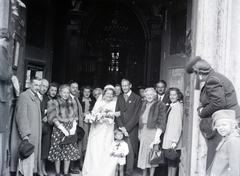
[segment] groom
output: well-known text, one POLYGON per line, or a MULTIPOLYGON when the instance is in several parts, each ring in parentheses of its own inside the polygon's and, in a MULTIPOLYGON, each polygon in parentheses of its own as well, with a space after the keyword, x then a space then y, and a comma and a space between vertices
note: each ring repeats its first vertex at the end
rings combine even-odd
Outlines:
POLYGON ((129 136, 129 140, 125 140, 128 144, 129 149, 129 153, 127 156, 126 171, 125 176, 130 176, 132 175, 134 160, 134 156, 136 155, 137 157, 138 143, 138 129, 137 124, 139 120, 139 113, 141 105, 141 97, 134 93, 133 93, 131 89, 132 85, 130 81, 126 79, 122 79, 121 83, 122 91, 123 89, 123 94, 119 95, 117 101, 116 108, 116 112, 120 112, 116 118, 116 126, 126 135, 124 136, 129 136))

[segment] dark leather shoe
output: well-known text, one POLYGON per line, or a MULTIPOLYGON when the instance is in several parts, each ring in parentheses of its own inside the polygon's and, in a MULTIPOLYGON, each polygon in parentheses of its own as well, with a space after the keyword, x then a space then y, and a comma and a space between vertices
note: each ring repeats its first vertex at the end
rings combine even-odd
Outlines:
POLYGON ((80 174, 78 173, 80 172, 74 169, 69 169, 70 173, 76 174, 80 174))
POLYGON ((79 166, 79 170, 82 171, 82 166, 79 166))

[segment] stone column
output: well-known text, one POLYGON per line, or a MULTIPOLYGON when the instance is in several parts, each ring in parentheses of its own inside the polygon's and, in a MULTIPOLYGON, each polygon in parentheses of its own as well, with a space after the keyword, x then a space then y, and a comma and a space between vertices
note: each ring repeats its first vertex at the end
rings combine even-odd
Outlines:
POLYGON ((9 15, 10 1, 4 0, 0 0, 0 25, 1 29, 3 27, 8 28, 9 20, 9 15))

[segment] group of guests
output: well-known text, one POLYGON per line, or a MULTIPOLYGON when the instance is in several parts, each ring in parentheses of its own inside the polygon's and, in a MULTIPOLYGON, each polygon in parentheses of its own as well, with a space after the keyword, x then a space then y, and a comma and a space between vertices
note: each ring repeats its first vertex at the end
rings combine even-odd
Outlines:
MULTIPOLYGON (((153 176, 157 165, 152 165, 148 162, 150 150, 157 144, 165 151, 172 148, 177 154, 177 159, 173 160, 166 158, 168 176, 175 176, 180 162, 182 143, 183 105, 183 95, 178 88, 169 88, 166 93, 166 82, 162 80, 158 82, 154 88, 139 87, 139 95, 133 92, 131 82, 124 78, 119 85, 107 85, 104 89, 98 88, 91 92, 91 86, 85 86, 80 94, 78 83, 72 82, 59 86, 55 83, 50 84, 47 80, 34 77, 30 81, 30 88, 19 95, 12 122, 10 146, 11 153, 10 170, 13 174, 17 172, 23 175, 47 175, 46 168, 46 160, 55 162, 56 176, 60 175, 61 160, 64 164, 63 171, 64 176, 68 176, 72 173, 77 174, 75 167, 76 163, 84 176, 95 176, 132 175, 134 162, 137 157, 137 166, 143 170, 143 176, 147 175, 147 170, 150 169, 150 176, 153 176), (95 116, 103 112, 112 112, 114 123, 109 123, 109 119, 104 119, 90 123, 84 119, 89 115, 95 116), (63 143, 66 138, 76 134, 77 127, 81 127, 86 132, 82 140, 75 140, 69 143, 63 143)), ((240 175, 240 137, 239 133, 240 109, 234 87, 230 80, 223 75, 214 71, 208 62, 197 56, 189 61, 186 67, 186 73, 196 73, 196 79, 204 83, 200 95, 200 105, 197 111, 201 119, 199 128, 206 140, 208 148, 206 168, 206 175, 212 176, 240 175)), ((6 97, 6 89, 12 76, 11 63, 8 58, 7 47, 12 37, 8 29, 0 28, 1 63, 0 76, 2 97, 6 97)), ((7 103, 1 103, 1 113, 4 121, 7 103)), ((158 169, 156 175, 167 175, 162 174, 158 169)), ((4 123, 0 123, 1 128, 5 128, 4 123)))
MULTIPOLYGON (((76 166, 82 171, 83 176, 105 175, 106 176, 121 175, 132 175, 133 171, 134 161, 138 158, 137 167, 143 169, 143 175, 147 175, 147 169, 150 168, 150 175, 154 176, 154 171, 157 166, 148 164, 148 155, 151 149, 155 145, 161 145, 163 149, 174 148, 180 155, 181 141, 183 109, 182 93, 176 88, 171 88, 166 93, 166 82, 163 80, 156 84, 156 88, 149 87, 144 90, 144 98, 131 91, 132 85, 128 79, 123 79, 120 84, 114 86, 110 85, 105 86, 104 89, 97 88, 92 91, 90 86, 83 86, 81 93, 78 87, 78 83, 72 81, 68 84, 64 84, 60 86, 56 83, 50 83, 45 79, 40 79, 34 76, 30 81, 30 87, 19 96, 14 115, 11 136, 11 172, 19 172, 23 175, 48 175, 46 171, 46 160, 54 162, 57 176, 61 174, 60 166, 63 162, 63 175, 67 176, 71 173, 78 174, 79 170, 75 170, 76 166), (97 121, 90 123, 84 119, 90 114, 94 116, 105 111, 113 113, 113 124, 105 120, 97 121), (69 143, 63 144, 64 139, 76 133, 77 126, 81 127, 85 132, 83 139, 69 143), (28 154, 24 157, 19 157, 19 147, 24 142, 34 145, 34 152, 28 154)), ((168 161, 169 170, 169 174, 174 175, 179 164, 179 160, 174 162, 168 161)))

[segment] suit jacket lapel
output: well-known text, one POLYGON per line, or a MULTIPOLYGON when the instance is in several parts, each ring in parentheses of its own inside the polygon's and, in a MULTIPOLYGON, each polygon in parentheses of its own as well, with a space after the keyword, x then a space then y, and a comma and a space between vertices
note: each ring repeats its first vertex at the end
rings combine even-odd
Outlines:
MULTIPOLYGON (((128 99, 126 103, 125 100, 124 100, 124 103, 125 103, 124 111, 126 111, 130 104, 132 103, 133 100, 135 99, 135 96, 133 95, 133 92, 131 94, 128 99)), ((123 99, 124 99, 124 98, 123 99)))

